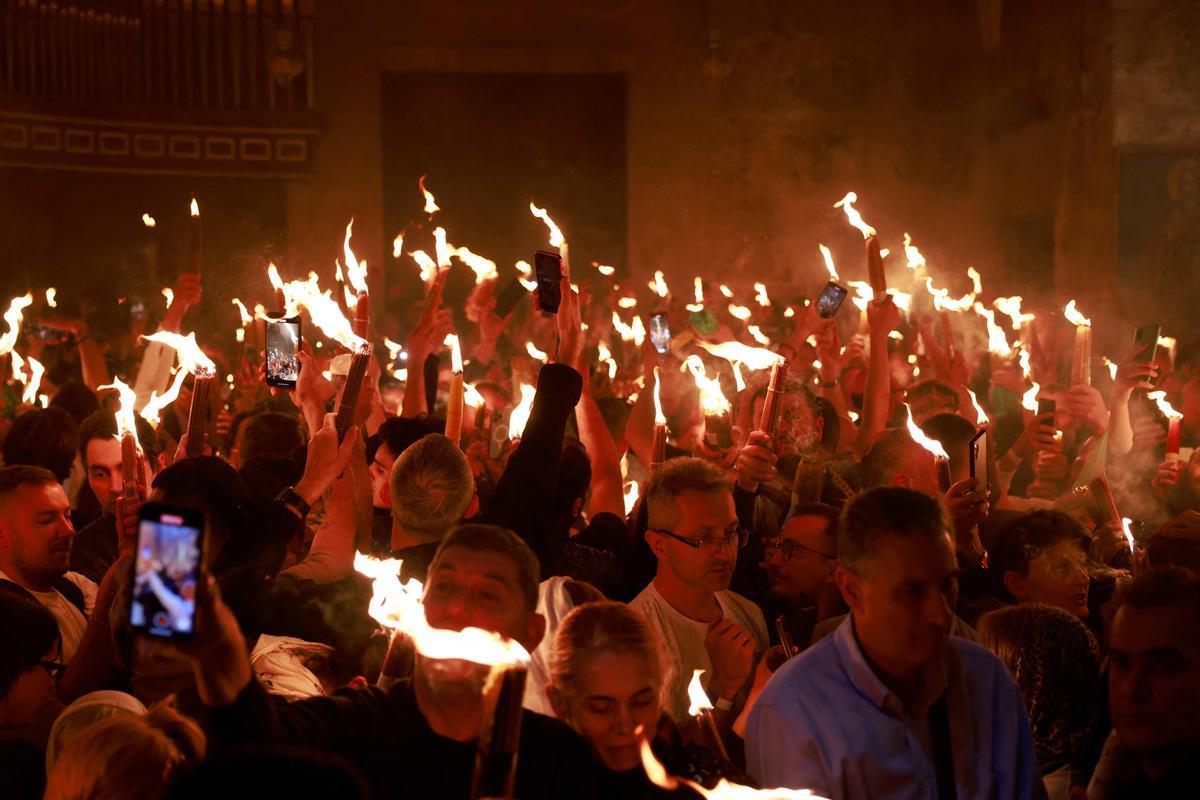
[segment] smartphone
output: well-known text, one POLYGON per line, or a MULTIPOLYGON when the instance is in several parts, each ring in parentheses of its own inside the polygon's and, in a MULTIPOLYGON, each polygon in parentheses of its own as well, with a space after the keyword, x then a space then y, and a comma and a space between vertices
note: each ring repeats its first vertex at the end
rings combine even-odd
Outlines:
POLYGON ((655 349, 659 354, 665 354, 669 351, 671 336, 668 323, 667 314, 664 312, 658 312, 651 315, 649 322, 649 335, 651 342, 655 349))
POLYGON ((134 632, 161 639, 176 640, 194 636, 196 599, 202 572, 205 522, 202 511, 156 503, 148 503, 141 507, 133 571, 130 623, 134 632))
POLYGON ((538 250, 535 254, 535 262, 534 267, 540 306, 542 311, 553 314, 557 314, 561 301, 562 260, 558 254, 538 250))
POLYGON ((502 319, 508 315, 528 292, 519 280, 515 279, 503 289, 497 297, 496 305, 493 312, 502 319))
POLYGON ((1037 416, 1042 417, 1046 415, 1050 416, 1049 422, 1044 422, 1054 428, 1056 415, 1056 400, 1047 398, 1038 400, 1038 407, 1037 416))
POLYGON ((981 427, 969 441, 969 478, 980 478, 983 488, 987 489, 988 478, 987 429, 981 427))
POLYGON ((1134 348, 1135 352, 1142 348, 1142 352, 1135 357, 1136 361, 1143 363, 1149 363, 1155 361, 1161 329, 1160 325, 1154 324, 1139 327, 1136 332, 1134 342, 1134 348))
POLYGON ((492 412, 489 428, 489 459, 500 459, 509 440, 509 423, 512 412, 512 408, 498 409, 492 412))
POLYGON ((817 301, 817 310, 819 317, 826 319, 834 317, 837 313, 848 295, 848 290, 830 280, 825 287, 817 301))
POLYGON ((301 318, 297 316, 290 318, 280 318, 265 321, 265 341, 266 383, 270 386, 285 388, 295 388, 298 379, 300 367, 298 357, 301 346, 301 318))

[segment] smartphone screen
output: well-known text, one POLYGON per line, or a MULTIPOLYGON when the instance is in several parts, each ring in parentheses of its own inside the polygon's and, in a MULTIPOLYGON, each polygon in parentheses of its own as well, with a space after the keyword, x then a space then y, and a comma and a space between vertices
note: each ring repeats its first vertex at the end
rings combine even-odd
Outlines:
POLYGON ((660 354, 666 354, 669 349, 671 336, 669 328, 666 314, 662 312, 658 312, 653 314, 650 318, 649 325, 649 334, 651 342, 655 349, 660 354))
POLYGON ((1038 406, 1037 416, 1041 418, 1048 415, 1050 419, 1042 421, 1042 425, 1047 425, 1053 428, 1056 424, 1056 401, 1053 399, 1039 399, 1038 406))
POLYGON ((969 476, 973 478, 980 478, 982 486, 987 489, 988 478, 987 429, 979 429, 969 442, 970 463, 969 468, 969 476))
POLYGON ((266 361, 266 383, 271 386, 290 388, 295 387, 299 374, 299 364, 298 355, 301 343, 301 324, 299 316, 265 321, 266 329, 265 339, 266 361))
POLYGON ((525 288, 519 280, 514 280, 504 288, 498 296, 494 312, 499 317, 503 319, 512 311, 520 300, 528 294, 525 288))
POLYGON ((1161 329, 1159 325, 1148 325, 1137 328, 1134 341, 1134 351, 1142 350, 1135 357, 1138 362, 1151 363, 1156 357, 1159 337, 1161 329))
POLYGON ((196 599, 202 564, 204 521, 203 512, 147 502, 140 511, 134 570, 130 622, 133 631, 162 639, 190 638, 194 633, 196 599))
POLYGON ((489 458, 498 459, 503 455, 504 449, 509 439, 509 425, 512 408, 494 410, 490 419, 489 433, 489 458))
POLYGON ((535 277, 541 309, 548 313, 557 314, 561 301, 562 260, 559 255, 545 251, 536 251, 535 256, 535 277))
POLYGON ((848 290, 830 280, 825 287, 817 301, 817 309, 819 317, 827 319, 836 315, 848 294, 848 290))

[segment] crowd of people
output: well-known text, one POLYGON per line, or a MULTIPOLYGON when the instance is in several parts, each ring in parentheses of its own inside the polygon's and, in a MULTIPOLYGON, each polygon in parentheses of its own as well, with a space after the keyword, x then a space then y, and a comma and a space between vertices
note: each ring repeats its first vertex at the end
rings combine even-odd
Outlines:
MULTIPOLYGON (((193 798, 235 792, 303 797, 471 797, 490 709, 481 690, 488 670, 467 660, 397 655, 394 637, 369 614, 373 582, 355 570, 356 556, 400 559, 401 579, 421 581, 425 620, 435 629, 481 628, 518 644, 530 655, 512 795, 521 799, 695 797, 722 779, 751 787, 806 789, 823 798, 1139 798, 1192 796, 1189 761, 1200 752, 1200 454, 1200 352, 1187 345, 1128 352, 1094 382, 1072 385, 1069 324, 1040 308, 1008 355, 990 354, 970 317, 942 327, 917 298, 903 313, 888 294, 828 319, 802 298, 759 301, 755 321, 724 311, 728 288, 704 281, 679 299, 578 269, 564 275, 556 315, 531 302, 498 317, 496 279, 477 280, 455 298, 441 269, 418 306, 393 314, 404 347, 376 352, 344 436, 336 423, 349 360, 330 342, 302 344, 295 388, 267 387, 252 335, 230 347, 199 330, 224 386, 197 413, 188 383, 158 421, 137 418, 138 463, 123 455, 113 377, 124 377, 143 403, 171 379, 139 319, 101 329, 102 312, 86 305, 74 321, 44 310, 36 324, 66 331, 61 345, 37 340, 30 308, 17 347, 46 365, 39 404, 6 389, 0 493, 0 794, 7 798, 193 798), (147 502, 204 513, 203 547, 184 558, 137 547, 140 512, 147 502), (450 363, 442 342, 457 332, 473 400, 458 432, 446 426, 450 363), (129 605, 168 597, 176 637, 136 635, 129 605), (786 358, 786 372, 715 356, 709 347, 732 341, 786 358), (1167 423, 1146 393, 1158 388, 1182 411, 1182 456, 1166 453, 1167 423), (650 342, 623 322, 638 303, 665 314, 671 337, 650 342), (704 405, 696 369, 729 400, 725 410, 704 405), (692 783, 669 788, 645 768, 648 759, 692 783), (203 443, 188 442, 190 414, 209 418, 203 443), (1021 401, 1034 388, 1057 408, 1040 414, 1021 401), (988 447, 981 463, 971 445, 982 426, 988 447), (696 714, 696 680, 712 709, 696 714), (199 577, 178 564, 201 557, 199 577)), ((177 333, 202 296, 199 275, 184 274, 160 327, 177 333)))

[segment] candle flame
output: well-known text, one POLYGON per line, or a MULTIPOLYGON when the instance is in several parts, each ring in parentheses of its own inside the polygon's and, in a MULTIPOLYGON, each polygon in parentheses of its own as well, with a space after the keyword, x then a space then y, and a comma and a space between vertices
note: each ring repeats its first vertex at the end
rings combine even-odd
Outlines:
POLYGON ((135 413, 136 393, 118 377, 114 377, 112 384, 105 385, 97 387, 98 390, 113 389, 117 391, 119 400, 118 408, 115 413, 115 418, 118 438, 128 433, 133 434, 135 441, 137 437, 135 413))
POLYGON ((1019 331, 1023 323, 1031 321, 1036 318, 1034 314, 1022 313, 1022 305, 1023 299, 1020 295, 1010 297, 998 297, 993 302, 993 306, 1001 313, 1010 317, 1012 330, 1019 331))
POLYGON ((179 362, 180 368, 200 377, 213 375, 216 371, 216 365, 203 351, 196 342, 195 333, 191 332, 186 336, 166 331, 158 331, 153 334, 141 337, 147 341, 158 342, 174 349, 179 362))
POLYGON ((152 229, 156 227, 156 222, 155 218, 148 213, 142 213, 142 221, 145 227, 152 229))
POLYGON ((903 245, 906 257, 907 268, 914 270, 928 266, 925 258, 918 248, 913 244, 910 235, 906 232, 903 236, 903 245))
POLYGON ((242 301, 237 298, 232 298, 232 304, 238 308, 242 327, 249 326, 254 321, 254 317, 250 313, 242 301))
MULTIPOLYGON (((161 412, 177 399, 185 379, 189 373, 184 369, 176 369, 175 377, 167 392, 160 396, 156 390, 152 392, 150 397, 139 413, 148 423, 157 428, 161 421, 161 412)), ((244 332, 240 328, 238 332, 244 332)))
POLYGON ((637 481, 627 481, 623 487, 624 505, 626 516, 630 515, 637 503, 640 493, 640 488, 637 481))
POLYGON ((472 408, 480 408, 486 405, 486 400, 473 384, 464 384, 464 404, 472 408))
POLYGON ((988 416, 978 401, 976 394, 969 388, 966 389, 977 415, 977 426, 982 426, 988 424, 990 420, 988 416))
POLYGON ((15 298, 10 302, 8 310, 3 314, 3 318, 7 325, 8 329, 0 338, 0 355, 8 354, 13 351, 18 339, 21 323, 23 319, 23 310, 32 304, 33 300, 32 294, 26 293, 25 295, 15 298))
POLYGON ((1032 373, 1031 366, 1031 355, 1029 351, 1023 348, 1018 355, 1018 363, 1022 371, 1023 376, 1025 379, 1029 379, 1032 373))
POLYGON ((521 399, 510 415, 509 426, 509 434, 510 440, 515 440, 521 437, 528 421, 536 393, 536 387, 522 383, 519 388, 521 399))
POLYGON ((198 217, 200 214, 198 203, 195 197, 193 196, 190 203, 190 216, 194 217, 198 217))
POLYGON ((50 286, 45 292, 46 303, 49 308, 57 308, 56 295, 56 288, 50 286))
POLYGON ((602 275, 606 276, 612 276, 615 272, 615 267, 607 265, 596 264, 597 271, 602 275))
POLYGON ((641 346, 645 340, 646 332, 643 324, 639 316, 634 316, 632 321, 629 325, 622 320, 615 310, 612 316, 613 325, 623 341, 631 341, 637 346, 641 346))
POLYGON ((1166 394, 1165 390, 1159 390, 1147 393, 1147 397, 1155 402, 1160 412, 1169 419, 1183 419, 1183 414, 1175 410, 1172 406, 1166 399, 1166 394))
POLYGON ((748 307, 732 303, 728 307, 729 313, 734 317, 740 320, 744 321, 748 319, 752 316, 752 312, 748 307))
POLYGON ((347 280, 357 293, 368 293, 368 287, 366 279, 367 273, 367 262, 358 260, 351 248, 351 242, 353 219, 352 217, 346 227, 343 249, 346 262, 345 267, 347 280))
POLYGON ((669 289, 665 281, 664 274, 661 270, 656 270, 654 274, 654 280, 648 283, 649 289, 661 298, 666 298, 669 293, 669 289))
POLYGON ((1077 327, 1091 327, 1091 321, 1080 313, 1077 309, 1075 300, 1071 300, 1064 308, 1064 316, 1069 322, 1077 327))
MULTIPOLYGON (((338 303, 333 299, 330 291, 321 291, 318 276, 311 271, 307 280, 294 280, 285 283, 281 281, 277 288, 283 291, 285 302, 285 316, 292 317, 298 315, 301 309, 307 310, 312 321, 327 337, 334 340, 352 352, 357 352, 369 347, 369 342, 356 335, 350 322, 343 313, 338 303)), ((277 271, 272 277, 273 286, 278 278, 277 271)), ((271 265, 268 269, 269 275, 275 265, 271 265)))
POLYGON ((433 231, 435 242, 435 250, 436 262, 439 269, 449 268, 452 265, 450 260, 451 254, 447 239, 447 235, 445 229, 439 226, 433 231))
POLYGON ((447 334, 442 343, 451 349, 451 367, 452 373, 459 374, 463 374, 463 364, 459 340, 457 334, 447 334))
POLYGON ((21 402, 31 405, 37 403, 38 393, 45 368, 37 359, 31 356, 24 360, 15 350, 11 355, 14 375, 24 386, 21 402), (29 368, 29 376, 24 376, 23 367, 26 363, 29 368))
POLYGON ((423 283, 427 283, 435 277, 439 268, 437 263, 432 259, 422 250, 415 250, 410 252, 410 255, 420 268, 420 278, 423 283))
POLYGON ((830 280, 836 283, 840 280, 836 268, 830 249, 823 244, 818 244, 826 268, 830 276, 830 280))
POLYGON ((493 632, 470 626, 458 631, 431 627, 426 618, 422 602, 423 586, 416 578, 402 583, 399 577, 401 559, 377 560, 360 553, 355 555, 354 566, 356 571, 372 580, 372 597, 368 609, 371 616, 384 627, 404 633, 411 638, 418 652, 430 659, 454 659, 494 667, 528 665, 530 658, 528 652, 518 643, 493 632))
POLYGON ((560 229, 550 217, 546 209, 539 208, 532 202, 530 202, 530 210, 533 215, 542 220, 548 229, 549 233, 549 245, 556 247, 560 247, 565 244, 565 240, 560 229))
POLYGON ((166 306, 168 310, 173 304, 174 300, 174 294, 172 289, 170 287, 162 289, 162 294, 166 301, 166 306))
POLYGON ((747 331, 758 344, 765 346, 770 346, 771 342, 769 338, 765 335, 757 325, 751 324, 747 326, 747 331))
POLYGON ((767 293, 767 289, 764 283, 756 282, 753 284, 756 294, 755 299, 758 304, 763 307, 768 307, 772 304, 767 293))
POLYGON ((633 297, 622 297, 618 299, 618 306, 623 309, 630 309, 636 307, 638 301, 633 297))
POLYGON ((618 366, 605 342, 599 342, 597 348, 598 360, 607 364, 609 381, 615 380, 618 370, 618 366))
POLYGON ((653 398, 655 410, 655 421, 656 425, 665 425, 667 421, 662 409, 661 398, 661 389, 660 368, 655 365, 654 372, 654 379, 653 398))
POLYGON ((692 374, 696 385, 699 391, 700 402, 703 413, 707 416, 718 416, 728 413, 732 408, 730 403, 722 392, 719 377, 708 379, 702 358, 695 354, 691 354, 685 360, 684 365, 692 374))
POLYGON ((730 782, 724 778, 720 779, 712 789, 708 789, 701 785, 685 778, 677 778, 670 775, 663 764, 655 756, 649 742, 639 729, 641 740, 639 745, 643 767, 651 783, 660 788, 673 791, 684 785, 706 800, 823 800, 809 790, 784 788, 758 789, 730 782))
POLYGON ((1031 388, 1022 396, 1021 403, 1024 409, 1036 414, 1038 409, 1038 403, 1037 398, 1040 391, 1040 386, 1036 382, 1032 382, 1031 388))
POLYGON ((1118 365, 1106 356, 1101 356, 1101 361, 1107 368, 1110 376, 1110 380, 1115 381, 1118 369, 1118 365))
POLYGON ((862 233, 864 240, 872 236, 876 235, 876 230, 865 222, 858 210, 854 208, 853 204, 857 202, 858 198, 855 192, 849 191, 841 200, 834 204, 835 208, 841 207, 846 215, 848 222, 862 233))
POLYGON ((548 361, 548 354, 536 347, 536 345, 531 341, 527 341, 526 348, 526 352, 533 358, 544 363, 548 361))
POLYGON ((686 305, 687 310, 692 313, 698 313, 703 311, 704 305, 703 280, 698 276, 695 276, 693 281, 694 287, 694 303, 686 305))
POLYGON ((424 208, 424 212, 430 216, 440 210, 439 206, 436 203, 433 195, 426 187, 425 182, 426 176, 422 175, 419 179, 418 183, 419 189, 423 196, 425 201, 424 208))
POLYGON ((711 344, 707 342, 699 342, 701 347, 711 354, 737 364, 743 364, 748 368, 755 371, 769 368, 784 361, 782 357, 768 349, 751 347, 736 341, 730 341, 717 344, 711 344))
POLYGON ((977 314, 984 318, 988 332, 988 350, 992 353, 1004 357, 1011 357, 1012 351, 1003 328, 998 325, 995 320, 995 313, 977 301, 973 306, 977 314))
POLYGON ((268 263, 267 271, 268 277, 273 289, 277 290, 281 290, 284 288, 284 284, 277 267, 273 262, 268 263))
POLYGON ((690 702, 689 713, 693 717, 698 716, 704 711, 713 709, 713 706, 701 683, 700 676, 706 671, 701 669, 694 669, 693 676, 688 686, 688 694, 690 702))
POLYGON ((1123 531, 1129 550, 1132 555, 1135 551, 1135 541, 1131 529, 1132 520, 1129 518, 1122 518, 1121 522, 1123 531))
POLYGON ((402 232, 396 235, 393 241, 393 248, 392 250, 393 258, 400 258, 403 252, 404 233, 402 232))
POLYGON ((950 459, 941 442, 926 435, 920 427, 915 424, 912 417, 911 408, 905 405, 907 417, 906 423, 909 434, 915 442, 936 458, 950 459))
POLYGON ((472 252, 468 247, 457 247, 451 244, 449 248, 450 255, 455 256, 472 270, 475 274, 475 283, 477 284, 485 280, 494 279, 498 277, 497 263, 472 252))
POLYGON ((727 286, 723 284, 718 287, 722 295, 727 298, 732 298, 734 295, 733 291, 727 286))
POLYGON ((791 305, 785 308, 783 316, 786 318, 793 318, 795 315, 795 310, 791 305))

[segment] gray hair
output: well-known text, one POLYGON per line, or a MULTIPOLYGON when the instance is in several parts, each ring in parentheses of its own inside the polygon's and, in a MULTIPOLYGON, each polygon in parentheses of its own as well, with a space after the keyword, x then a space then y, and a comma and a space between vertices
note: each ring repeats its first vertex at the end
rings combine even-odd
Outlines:
POLYGON ((403 528, 416 534, 439 538, 456 525, 469 506, 474 493, 474 481, 467 458, 452 440, 442 434, 428 434, 406 449, 395 461, 390 476, 390 485, 393 517, 403 528))

